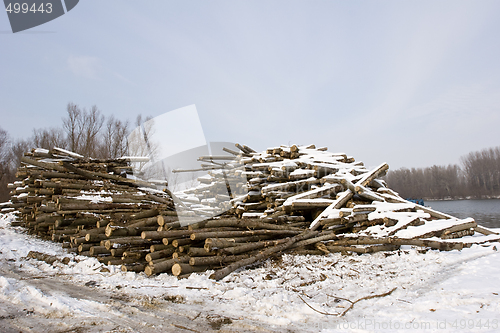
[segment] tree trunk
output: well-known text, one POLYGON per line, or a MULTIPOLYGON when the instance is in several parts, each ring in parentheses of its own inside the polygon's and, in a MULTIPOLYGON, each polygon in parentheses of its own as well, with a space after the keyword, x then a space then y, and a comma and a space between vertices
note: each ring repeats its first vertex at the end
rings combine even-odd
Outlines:
POLYGON ((313 237, 318 234, 317 232, 311 231, 306 231, 291 238, 285 243, 281 244, 277 246, 268 248, 259 254, 249 258, 240 260, 236 262, 232 263, 224 268, 217 271, 210 276, 210 278, 216 280, 220 280, 232 272, 237 269, 267 258, 275 253, 281 252, 289 248, 296 242, 305 239, 313 237))

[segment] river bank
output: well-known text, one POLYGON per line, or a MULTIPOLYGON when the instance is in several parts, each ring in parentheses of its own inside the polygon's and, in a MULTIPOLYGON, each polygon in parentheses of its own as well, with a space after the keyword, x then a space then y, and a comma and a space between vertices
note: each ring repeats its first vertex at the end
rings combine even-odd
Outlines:
POLYGON ((434 209, 460 218, 473 217, 478 224, 491 228, 500 228, 500 199, 494 198, 496 199, 474 199, 452 200, 429 200, 425 201, 426 206, 429 206, 434 209))

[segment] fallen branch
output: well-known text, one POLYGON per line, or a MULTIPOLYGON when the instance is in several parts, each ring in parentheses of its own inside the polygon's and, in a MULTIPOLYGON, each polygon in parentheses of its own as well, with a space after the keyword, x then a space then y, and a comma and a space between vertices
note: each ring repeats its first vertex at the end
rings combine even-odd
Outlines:
POLYGON ((386 293, 367 296, 360 298, 355 301, 352 301, 348 299, 340 297, 328 295, 326 296, 335 297, 333 298, 344 300, 350 303, 351 303, 348 308, 341 312, 337 313, 330 313, 321 311, 316 309, 309 304, 299 295, 298 296, 308 307, 317 312, 324 315, 330 315, 340 317, 344 316, 348 311, 352 309, 354 305, 360 301, 365 300, 371 299, 379 297, 384 297, 389 295, 397 289, 397 287, 396 287, 386 293))

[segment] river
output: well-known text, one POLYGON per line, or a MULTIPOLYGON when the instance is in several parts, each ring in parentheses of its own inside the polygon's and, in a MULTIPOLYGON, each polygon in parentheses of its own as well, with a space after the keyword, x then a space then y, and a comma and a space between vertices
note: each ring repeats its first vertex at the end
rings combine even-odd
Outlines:
POLYGON ((485 199, 483 200, 455 200, 433 201, 426 201, 425 205, 430 207, 435 210, 461 218, 472 217, 481 226, 493 228, 500 228, 500 199, 485 199))

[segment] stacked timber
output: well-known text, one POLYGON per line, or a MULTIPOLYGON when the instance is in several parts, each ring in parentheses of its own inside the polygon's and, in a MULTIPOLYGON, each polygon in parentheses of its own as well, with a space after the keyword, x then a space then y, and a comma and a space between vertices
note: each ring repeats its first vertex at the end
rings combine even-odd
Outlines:
POLYGON ((100 161, 86 159, 73 153, 55 149, 40 156, 40 150, 35 150, 23 159, 24 164, 18 171, 19 181, 14 186, 11 205, 19 210, 22 222, 32 233, 58 241, 77 253, 97 257, 102 263, 122 265, 122 271, 143 272, 149 276, 169 272, 181 278, 195 272, 214 270, 211 278, 219 280, 237 269, 285 252, 301 254, 366 253, 398 250, 402 245, 443 250, 459 250, 466 247, 500 240, 500 235, 477 225, 472 218, 460 219, 405 200, 387 186, 382 178, 389 168, 386 163, 370 168, 343 153, 332 153, 314 146, 280 146, 258 153, 247 146, 237 145, 238 151, 224 148, 228 155, 199 157, 207 174, 198 178, 199 186, 174 193, 155 190, 153 184, 125 177, 130 170, 126 160, 100 161))
POLYGON ((108 229, 119 228, 128 231, 127 235, 139 235, 143 230, 157 230, 157 215, 176 215, 171 197, 166 193, 157 189, 155 184, 131 178, 132 170, 129 162, 141 160, 133 157, 127 157, 111 160, 102 160, 92 159, 58 148, 52 150, 36 149, 24 154, 21 165, 16 172, 17 181, 9 185, 12 189, 10 207, 18 209, 18 221, 13 224, 26 227, 30 233, 45 239, 61 242, 63 247, 83 255, 95 256, 103 262, 111 260, 115 263, 130 262, 121 256, 112 256, 110 251, 101 246, 101 241, 124 236, 124 232, 106 235, 108 229))

